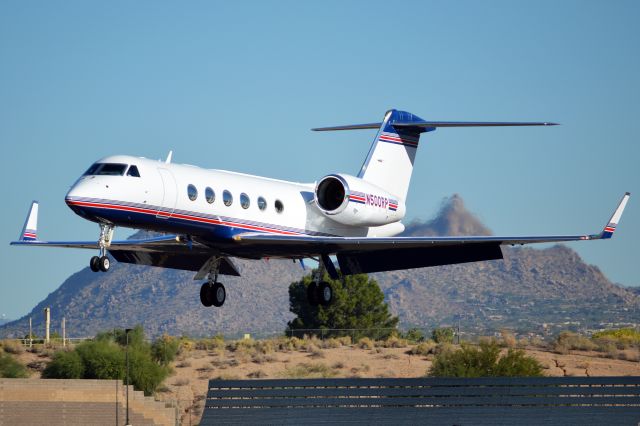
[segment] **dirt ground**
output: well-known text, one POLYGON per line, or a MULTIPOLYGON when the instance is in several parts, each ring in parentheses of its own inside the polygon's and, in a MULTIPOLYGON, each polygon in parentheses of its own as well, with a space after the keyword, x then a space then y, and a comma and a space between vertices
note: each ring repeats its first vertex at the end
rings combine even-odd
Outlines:
MULTIPOLYGON (((252 357, 227 351, 215 351, 195 350, 183 355, 173 365, 175 373, 165 381, 165 385, 158 394, 158 399, 178 399, 184 423, 188 424, 189 416, 194 423, 201 415, 209 379, 285 378, 302 377, 375 377, 395 377, 404 378, 425 376, 431 365, 432 356, 411 355, 407 353, 411 347, 362 349, 354 345, 336 348, 318 349, 311 352, 301 350, 288 352, 275 352, 262 357, 252 357)), ((526 349, 527 354, 539 360, 545 369, 544 374, 548 376, 613 376, 640 375, 640 362, 603 358, 600 352, 574 352, 564 355, 538 349, 526 349)), ((629 360, 638 358, 630 355, 629 360)))
MULTIPOLYGON (((317 344, 291 350, 277 350, 257 351, 253 348, 243 348, 233 351, 221 348, 206 350, 195 349, 183 351, 171 365, 174 374, 167 378, 156 394, 158 400, 176 400, 181 413, 183 424, 196 424, 201 416, 209 379, 221 379, 331 377, 395 377, 404 378, 425 376, 432 363, 433 355, 412 355, 408 353, 413 346, 360 348, 355 344, 330 348, 322 348, 317 344)), ((607 358, 600 352, 571 351, 567 354, 559 354, 539 348, 527 348, 525 353, 536 358, 544 366, 544 374, 548 376, 611 376, 640 375, 640 354, 637 349, 617 353, 617 359, 607 358)), ((34 379, 40 378, 40 373, 50 359, 52 352, 46 350, 39 353, 23 352, 17 355, 18 359, 28 366, 34 379)))

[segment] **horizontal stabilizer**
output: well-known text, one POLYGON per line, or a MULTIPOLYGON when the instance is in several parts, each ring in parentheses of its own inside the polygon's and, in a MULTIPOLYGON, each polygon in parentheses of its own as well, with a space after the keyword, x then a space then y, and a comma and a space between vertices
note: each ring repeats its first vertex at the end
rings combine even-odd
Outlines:
MULTIPOLYGON (((518 126, 551 126, 558 125, 558 123, 548 122, 487 122, 465 121, 425 121, 399 122, 397 121, 390 124, 394 127, 399 128, 408 128, 425 129, 424 131, 432 128, 445 127, 495 127, 518 126)), ((350 130, 373 129, 378 129, 383 123, 369 123, 365 124, 359 124, 316 128, 310 129, 314 131, 327 131, 350 130)))

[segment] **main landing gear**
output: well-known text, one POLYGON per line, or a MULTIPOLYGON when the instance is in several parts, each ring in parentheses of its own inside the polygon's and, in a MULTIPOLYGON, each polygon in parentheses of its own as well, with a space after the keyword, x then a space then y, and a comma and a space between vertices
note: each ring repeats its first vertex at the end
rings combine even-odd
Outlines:
POLYGON ((333 290, 331 286, 328 282, 322 280, 325 270, 324 264, 321 260, 313 278, 313 282, 308 286, 307 291, 308 302, 312 306, 317 306, 319 305, 326 306, 330 305, 333 299, 333 290))
POLYGON ((212 266, 209 272, 208 281, 201 286, 200 293, 200 300, 203 306, 208 307, 214 306, 217 307, 221 307, 224 303, 226 299, 226 291, 224 285, 218 281, 218 274, 220 263, 218 259, 212 266))
POLYGON ((100 272, 98 271, 106 272, 110 269, 110 260, 106 253, 106 248, 110 245, 113 234, 114 228, 112 225, 100 224, 100 234, 98 242, 99 248, 99 255, 91 258, 89 263, 90 269, 94 272, 100 272))

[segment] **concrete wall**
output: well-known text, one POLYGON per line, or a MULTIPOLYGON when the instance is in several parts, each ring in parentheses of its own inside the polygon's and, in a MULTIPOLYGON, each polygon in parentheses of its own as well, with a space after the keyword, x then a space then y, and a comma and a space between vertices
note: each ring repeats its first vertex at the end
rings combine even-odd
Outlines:
MULTIPOLYGON (((48 426, 69 425, 125 425, 126 415, 125 406, 125 388, 121 380, 50 379, 35 380, 31 379, 0 379, 0 426, 21 425, 44 425, 48 426)), ((135 391, 129 386, 129 416, 131 425, 157 425, 176 426, 176 408, 166 407, 165 402, 157 402, 153 398, 144 396, 142 392, 135 391)))

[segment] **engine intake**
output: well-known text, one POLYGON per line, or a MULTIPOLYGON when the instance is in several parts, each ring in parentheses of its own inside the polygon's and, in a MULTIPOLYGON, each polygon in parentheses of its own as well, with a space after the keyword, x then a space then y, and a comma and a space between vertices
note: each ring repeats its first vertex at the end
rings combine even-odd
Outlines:
POLYGON ((337 222, 347 225, 374 227, 396 222, 404 218, 405 208, 404 204, 384 190, 359 178, 343 174, 334 174, 323 177, 317 184, 315 190, 315 203, 322 214, 337 222))
POLYGON ((346 182, 336 176, 328 176, 323 178, 317 186, 316 193, 316 199, 319 207, 326 212, 334 212, 344 205, 348 199, 347 192, 348 188, 346 182))

